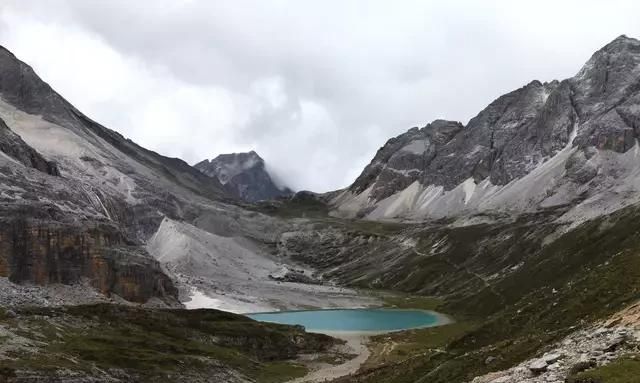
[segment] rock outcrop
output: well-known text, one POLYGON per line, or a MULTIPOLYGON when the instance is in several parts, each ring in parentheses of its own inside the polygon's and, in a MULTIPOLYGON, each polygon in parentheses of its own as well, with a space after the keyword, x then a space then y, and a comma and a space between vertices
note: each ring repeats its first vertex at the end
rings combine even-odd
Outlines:
POLYGON ((398 190, 404 189, 424 175, 424 169, 429 167, 439 151, 448 143, 463 129, 463 125, 458 122, 438 120, 421 129, 416 127, 403 134, 389 140, 377 153, 372 161, 364 170, 351 187, 354 192, 359 193, 364 192, 368 187, 373 187, 370 196, 377 200, 381 200, 393 194, 398 190))
POLYGON ((551 350, 534 359, 526 361, 510 369, 491 373, 474 378, 470 383, 526 383, 563 382, 574 381, 571 375, 599 366, 606 365, 628 353, 636 352, 639 342, 634 328, 620 326, 611 328, 603 327, 593 327, 578 331, 568 336, 560 342, 551 346, 551 350))
POLYGON ((56 163, 45 160, 37 151, 26 144, 18 135, 11 131, 2 119, 0 119, 0 151, 10 157, 28 167, 31 167, 51 175, 58 176, 59 172, 56 163))
POLYGON ((141 249, 128 243, 118 229, 107 224, 97 225, 93 227, 78 227, 30 222, 23 220, 14 220, 0 226, 0 276, 7 277, 13 282, 43 285, 56 284, 79 284, 84 278, 101 293, 108 296, 114 294, 132 302, 145 302, 153 297, 171 300, 176 299, 177 291, 172 282, 162 271, 159 264, 141 249))

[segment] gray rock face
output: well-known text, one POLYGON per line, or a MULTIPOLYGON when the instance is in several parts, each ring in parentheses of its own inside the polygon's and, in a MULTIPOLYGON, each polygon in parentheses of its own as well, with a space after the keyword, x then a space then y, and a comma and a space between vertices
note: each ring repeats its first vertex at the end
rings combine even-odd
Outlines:
POLYGON ((413 128, 406 133, 391 139, 379 150, 373 160, 365 169, 350 188, 356 192, 361 192, 373 185, 371 196, 379 200, 385 198, 399 190, 404 189, 413 182, 420 179, 424 176, 424 170, 429 167, 439 152, 464 127, 460 122, 437 120, 421 129, 413 128))
POLYGON ((69 104, 61 97, 46 83, 39 78, 31 67, 18 59, 8 50, 0 46, 0 94, 2 94, 3 99, 17 108, 31 114, 40 114, 46 119, 57 121, 71 120, 72 117, 68 110, 69 104))
MULTIPOLYGON (((450 190, 471 176, 478 182, 488 177, 494 185, 503 185, 527 173, 546 157, 553 155, 567 144, 575 118, 569 98, 570 91, 568 83, 542 83, 534 81, 524 87, 497 99, 464 126, 459 123, 437 120, 421 130, 413 129, 389 141, 382 150, 387 156, 375 157, 371 163, 380 168, 395 170, 394 163, 388 160, 407 150, 395 144, 414 141, 416 132, 437 132, 444 128, 447 134, 440 134, 440 140, 429 139, 426 147, 411 146, 413 158, 421 158, 423 162, 415 162, 410 183, 417 180, 426 185, 441 185, 450 190)), ((363 181, 361 175, 351 188, 358 191, 370 185, 363 181)), ((387 193, 373 194, 374 198, 381 199, 391 195, 387 193)), ((393 193, 406 187, 405 183, 400 183, 393 193)), ((388 178, 381 178, 384 183, 388 178)))
POLYGON ((279 197, 292 195, 294 193, 288 188, 281 188, 276 185, 265 167, 264 161, 254 150, 247 153, 242 153, 222 154, 211 160, 204 160, 193 166, 205 174, 218 180, 233 194, 243 200, 250 202, 273 199, 279 197))
POLYGON ((37 151, 26 144, 18 135, 11 131, 2 119, 0 119, 0 151, 19 162, 28 167, 31 167, 51 175, 60 175, 56 163, 45 160, 37 151))
MULTIPOLYGON (((441 187, 444 194, 470 179, 474 180, 469 189, 486 180, 485 186, 508 186, 544 166, 565 149, 572 152, 561 159, 565 164, 566 174, 537 181, 550 183, 548 189, 528 198, 527 209, 560 192, 566 193, 555 199, 567 202, 566 192, 588 183, 591 191, 605 184, 600 178, 610 175, 601 171, 600 154, 607 156, 606 152, 625 153, 635 146, 640 135, 640 41, 624 36, 620 36, 594 54, 576 76, 562 81, 540 82, 535 80, 521 88, 500 97, 469 121, 468 125, 438 120, 421 129, 414 128, 388 141, 348 190, 352 195, 359 195, 369 188, 367 210, 373 210, 378 202, 405 189, 417 180, 423 188, 441 187)), ((458 211, 463 207, 450 199, 439 204, 458 205, 458 211)), ((416 203, 422 200, 418 196, 415 200, 404 203, 416 203)), ((472 195, 464 197, 465 206, 472 195)), ((513 192, 522 196, 522 191, 513 192)), ((522 202, 518 208, 524 209, 522 202)))

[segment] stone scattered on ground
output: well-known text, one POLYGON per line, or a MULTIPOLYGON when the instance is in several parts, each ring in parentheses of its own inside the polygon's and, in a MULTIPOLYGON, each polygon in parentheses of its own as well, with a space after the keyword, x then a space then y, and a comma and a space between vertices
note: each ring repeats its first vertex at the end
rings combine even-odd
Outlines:
MULTIPOLYGON (((129 302, 116 295, 108 297, 95 290, 86 280, 74 285, 53 284, 45 286, 34 285, 16 284, 12 282, 6 277, 0 277, 0 306, 6 308, 24 306, 34 306, 51 307, 67 305, 73 305, 103 303, 114 303, 132 305, 137 305, 137 304, 129 302)), ((168 307, 166 303, 159 299, 152 298, 142 306, 146 307, 168 307)), ((12 311, 8 309, 9 316, 12 311)))
POLYGON ((636 350, 640 344, 640 332, 629 326, 617 326, 613 327, 598 326, 587 329, 580 330, 568 336, 563 340, 556 344, 547 352, 533 359, 525 361, 514 367, 504 371, 494 372, 473 379, 471 383, 563 383, 570 373, 577 366, 585 366, 581 370, 607 364, 627 353, 636 350))
POLYGON ((311 284, 322 284, 322 281, 315 278, 308 273, 304 270, 300 269, 291 269, 285 266, 284 266, 275 272, 271 273, 268 277, 273 280, 283 282, 289 282, 311 284))

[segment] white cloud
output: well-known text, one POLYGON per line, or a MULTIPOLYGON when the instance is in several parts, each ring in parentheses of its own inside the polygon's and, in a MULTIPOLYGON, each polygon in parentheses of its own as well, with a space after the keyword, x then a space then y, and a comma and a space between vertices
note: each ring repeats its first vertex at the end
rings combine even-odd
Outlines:
POLYGON ((423 125, 436 118, 466 121, 499 95, 537 79, 544 81, 572 76, 594 51, 622 33, 640 38, 639 3, 632 1, 543 1, 529 2, 493 1, 401 2, 392 4, 387 1, 335 1, 311 2, 289 1, 158 1, 6 0, 0 6, 0 42, 29 64, 50 84, 88 115, 151 149, 193 162, 222 153, 256 149, 285 182, 298 189, 329 190, 349 185, 384 141, 415 125, 423 125))

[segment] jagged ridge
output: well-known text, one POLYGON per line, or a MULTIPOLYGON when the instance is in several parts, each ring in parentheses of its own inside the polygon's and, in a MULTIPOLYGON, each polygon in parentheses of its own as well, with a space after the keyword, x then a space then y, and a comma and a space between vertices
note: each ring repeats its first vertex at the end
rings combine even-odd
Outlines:
POLYGON ((349 216, 362 215, 370 218, 417 217, 437 217, 505 210, 518 213, 565 204, 578 204, 586 198, 601 195, 614 184, 623 184, 626 178, 635 172, 636 167, 625 154, 637 145, 640 122, 640 41, 621 35, 594 54, 576 76, 565 80, 543 83, 536 81, 498 98, 465 125, 449 121, 436 121, 421 129, 415 128, 388 141, 354 183, 333 201, 338 213, 349 216), (437 140, 431 135, 443 128, 447 133, 437 140))

